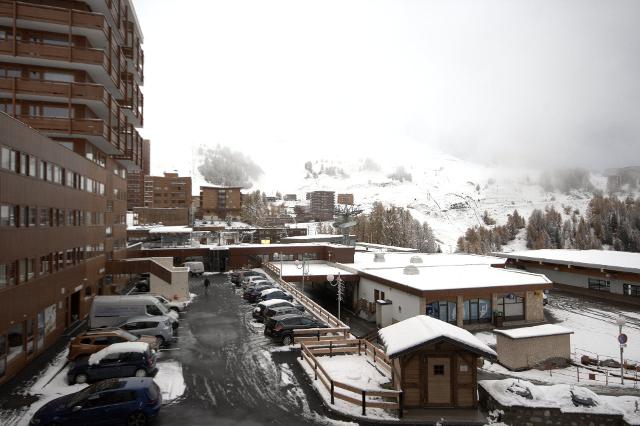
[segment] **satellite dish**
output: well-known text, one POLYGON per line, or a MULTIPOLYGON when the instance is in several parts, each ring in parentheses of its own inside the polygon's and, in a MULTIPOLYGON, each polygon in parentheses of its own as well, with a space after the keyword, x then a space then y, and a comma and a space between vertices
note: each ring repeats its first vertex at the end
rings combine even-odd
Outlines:
POLYGON ((349 228, 357 225, 357 221, 351 221, 343 223, 337 226, 340 228, 349 228))

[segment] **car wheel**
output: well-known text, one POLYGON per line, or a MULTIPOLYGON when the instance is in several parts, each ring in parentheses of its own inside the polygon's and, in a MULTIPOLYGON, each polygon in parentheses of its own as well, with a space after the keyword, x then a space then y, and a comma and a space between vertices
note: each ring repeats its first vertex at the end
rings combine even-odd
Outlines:
POLYGON ((147 374, 146 370, 143 369, 139 369, 135 371, 135 377, 146 377, 147 375, 147 374))
POLYGON ((159 348, 165 345, 165 341, 164 337, 160 336, 156 336, 157 341, 158 345, 159 348))
POLYGON ((87 383, 88 380, 88 376, 85 374, 79 374, 75 376, 74 382, 78 384, 82 384, 87 383))
POLYGON ((289 335, 285 335, 287 336, 284 336, 282 342, 284 346, 288 346, 292 344, 293 342, 293 337, 289 335))
POLYGON ((147 424, 147 418, 145 414, 141 412, 135 412, 129 416, 127 423, 128 426, 143 426, 147 424))

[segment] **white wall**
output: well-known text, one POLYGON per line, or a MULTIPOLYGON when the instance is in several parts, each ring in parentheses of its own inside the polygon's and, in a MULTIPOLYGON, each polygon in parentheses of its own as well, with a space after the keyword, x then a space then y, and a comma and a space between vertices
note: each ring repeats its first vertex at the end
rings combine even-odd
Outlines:
POLYGON ((381 284, 375 282, 369 279, 361 278, 359 284, 358 299, 364 299, 371 303, 375 303, 374 294, 374 290, 378 290, 385 293, 385 299, 393 301, 393 311, 392 318, 393 322, 404 320, 425 313, 420 311, 420 305, 421 297, 416 296, 394 288, 381 284))
POLYGON ((166 282, 153 274, 150 274, 150 292, 159 294, 170 300, 176 299, 180 301, 185 301, 189 299, 188 272, 188 268, 184 267, 173 267, 173 257, 154 257, 152 260, 171 270, 171 283, 166 282))
POLYGON ((620 280, 612 278, 605 278, 594 275, 590 276, 587 274, 558 271, 527 266, 527 271, 543 274, 555 283, 573 286, 588 289, 588 278, 602 279, 610 281, 610 293, 623 295, 623 283, 629 283, 634 284, 633 282, 629 281, 620 280))

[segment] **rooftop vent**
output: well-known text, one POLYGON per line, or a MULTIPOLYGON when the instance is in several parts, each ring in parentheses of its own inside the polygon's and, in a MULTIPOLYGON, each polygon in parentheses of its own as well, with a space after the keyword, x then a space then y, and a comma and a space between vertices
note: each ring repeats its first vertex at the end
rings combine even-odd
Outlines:
POLYGON ((423 261, 422 257, 418 256, 419 255, 415 255, 410 258, 410 263, 413 264, 422 264, 423 262, 423 261))
POLYGON ((403 273, 406 275, 419 275, 419 269, 414 265, 409 265, 405 267, 404 266, 403 273))
POLYGON ((378 253, 374 253, 374 262, 385 262, 385 258, 384 253, 380 252, 378 253))

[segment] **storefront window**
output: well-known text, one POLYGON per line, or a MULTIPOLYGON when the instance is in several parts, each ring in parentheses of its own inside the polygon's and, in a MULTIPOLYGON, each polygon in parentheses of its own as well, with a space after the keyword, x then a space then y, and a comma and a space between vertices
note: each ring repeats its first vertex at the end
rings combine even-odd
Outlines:
POLYGON ((524 298, 514 294, 507 294, 498 297, 497 304, 497 311, 502 312, 505 320, 524 320, 524 298))
POLYGON ((456 302, 446 301, 436 301, 427 305, 427 315, 441 320, 447 322, 455 323, 457 315, 457 306, 456 302))
POLYGON ((491 322, 492 311, 491 310, 491 299, 472 299, 464 301, 464 314, 463 319, 464 323, 491 322))

